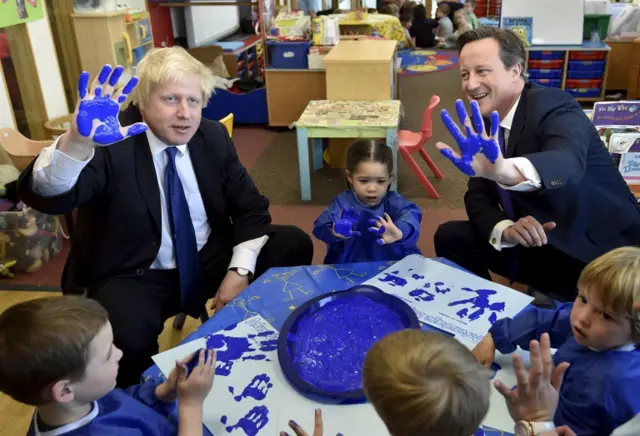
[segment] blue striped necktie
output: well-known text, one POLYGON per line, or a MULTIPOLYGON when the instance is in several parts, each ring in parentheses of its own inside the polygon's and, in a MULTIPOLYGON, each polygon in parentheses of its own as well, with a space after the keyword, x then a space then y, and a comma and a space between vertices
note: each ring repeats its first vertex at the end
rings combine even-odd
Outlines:
POLYGON ((165 194, 176 262, 179 275, 182 307, 181 311, 195 318, 201 315, 206 301, 203 288, 202 269, 198 253, 196 236, 189 210, 188 204, 180 178, 177 171, 175 158, 178 151, 174 145, 165 149, 168 156, 168 161, 165 171, 164 178, 165 194))

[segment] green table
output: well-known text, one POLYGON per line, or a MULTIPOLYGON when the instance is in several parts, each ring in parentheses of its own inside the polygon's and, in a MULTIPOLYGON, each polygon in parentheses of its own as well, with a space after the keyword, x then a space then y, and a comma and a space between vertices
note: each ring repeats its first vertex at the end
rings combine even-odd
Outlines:
POLYGON ((302 200, 311 200, 311 182, 308 141, 312 139, 313 161, 313 171, 317 170, 323 167, 323 139, 334 138, 385 138, 388 146, 392 149, 393 157, 394 174, 391 189, 396 191, 397 187, 398 144, 397 137, 401 106, 400 101, 396 100, 374 101, 345 101, 315 100, 310 102, 296 123, 301 195, 302 200))

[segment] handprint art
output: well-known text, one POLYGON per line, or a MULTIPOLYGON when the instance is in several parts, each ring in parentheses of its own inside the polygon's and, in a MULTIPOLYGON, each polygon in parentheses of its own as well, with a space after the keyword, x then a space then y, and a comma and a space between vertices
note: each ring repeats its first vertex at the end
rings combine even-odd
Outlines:
POLYGON ((132 77, 119 93, 112 95, 104 92, 105 88, 112 89, 116 86, 124 70, 120 65, 114 69, 109 65, 105 65, 98 76, 97 81, 90 92, 87 88, 89 80, 89 72, 81 73, 78 83, 78 91, 80 99, 79 106, 77 110, 76 124, 78 132, 81 136, 88 138, 98 145, 110 145, 132 136, 145 132, 148 127, 143 123, 136 123, 126 128, 122 127, 118 119, 121 104, 125 102, 128 96, 138 83, 137 77, 132 77))
POLYGON ((332 220, 334 224, 334 229, 335 233, 344 237, 347 238, 354 236, 361 236, 360 232, 353 230, 353 228, 357 221, 360 215, 353 207, 348 209, 343 209, 341 212, 339 217, 336 217, 335 214, 332 214, 332 220))
POLYGON ((472 118, 468 116, 466 109, 462 100, 456 100, 456 111, 461 124, 466 132, 466 136, 462 133, 446 109, 442 109, 441 116, 443 122, 456 141, 460 150, 459 155, 447 146, 441 147, 441 153, 451 161, 460 171, 469 176, 476 176, 476 170, 472 167, 477 154, 482 154, 491 164, 495 164, 501 154, 498 139, 497 141, 500 121, 499 115, 495 110, 491 115, 490 137, 486 135, 483 119, 477 101, 471 100, 472 118))

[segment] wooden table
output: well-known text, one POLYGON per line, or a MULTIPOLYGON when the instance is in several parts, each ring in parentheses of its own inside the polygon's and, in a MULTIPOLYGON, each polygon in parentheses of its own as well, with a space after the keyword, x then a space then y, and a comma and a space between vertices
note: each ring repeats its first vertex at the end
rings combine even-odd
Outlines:
POLYGON ((397 190, 397 163, 398 159, 397 134, 400 116, 400 100, 366 101, 312 100, 308 105, 296 123, 301 195, 302 200, 311 201, 310 173, 308 140, 312 138, 313 160, 313 171, 317 170, 323 167, 323 146, 322 139, 333 138, 386 138, 387 145, 392 149, 393 156, 394 175, 391 190, 397 190))

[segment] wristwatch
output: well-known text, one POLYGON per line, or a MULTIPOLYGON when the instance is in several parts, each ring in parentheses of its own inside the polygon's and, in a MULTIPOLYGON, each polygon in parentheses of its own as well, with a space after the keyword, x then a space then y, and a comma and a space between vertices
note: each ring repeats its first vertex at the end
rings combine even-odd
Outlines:
POLYGON ((536 422, 525 421, 521 420, 516 423, 515 432, 515 436, 537 436, 547 431, 551 431, 555 429, 555 425, 552 421, 536 422))
POLYGON ((244 268, 236 267, 232 267, 228 269, 235 272, 242 277, 252 278, 251 277, 252 275, 250 271, 244 268))

